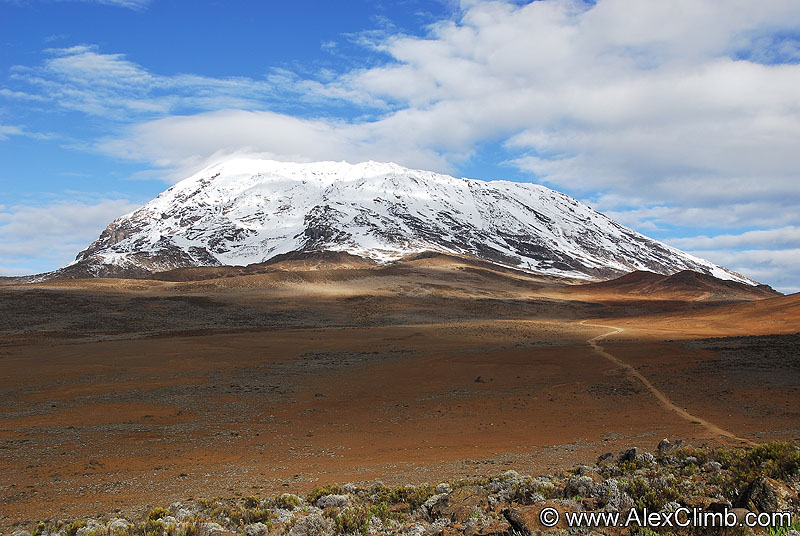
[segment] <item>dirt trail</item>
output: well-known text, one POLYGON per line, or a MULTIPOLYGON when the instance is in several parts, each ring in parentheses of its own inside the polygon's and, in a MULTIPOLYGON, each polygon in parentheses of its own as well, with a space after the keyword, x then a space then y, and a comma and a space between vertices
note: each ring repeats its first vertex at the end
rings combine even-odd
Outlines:
POLYGON ((697 423, 707 429, 713 436, 722 440, 728 440, 753 445, 752 441, 737 436, 704 419, 690 413, 674 403, 661 391, 652 384, 648 379, 632 366, 603 349, 603 347, 597 342, 607 337, 622 332, 624 328, 613 326, 580 322, 584 325, 611 329, 612 331, 587 339, 587 343, 598 353, 640 381, 651 393, 665 409, 675 412, 682 418, 691 423, 697 423))

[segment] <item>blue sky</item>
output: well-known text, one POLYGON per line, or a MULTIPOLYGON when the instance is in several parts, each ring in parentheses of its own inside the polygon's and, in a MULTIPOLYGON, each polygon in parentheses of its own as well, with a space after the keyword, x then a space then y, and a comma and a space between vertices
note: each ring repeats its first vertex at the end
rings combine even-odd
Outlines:
POLYGON ((0 0, 0 276, 39 272, 64 266, 110 222, 211 161, 244 151, 283 160, 382 160, 474 178, 534 181, 567 192, 637 230, 791 293, 800 290, 800 121, 800 4, 793 0, 715 2, 711 0, 545 0, 533 3, 461 1, 249 2, 138 0, 73 1, 0 0))

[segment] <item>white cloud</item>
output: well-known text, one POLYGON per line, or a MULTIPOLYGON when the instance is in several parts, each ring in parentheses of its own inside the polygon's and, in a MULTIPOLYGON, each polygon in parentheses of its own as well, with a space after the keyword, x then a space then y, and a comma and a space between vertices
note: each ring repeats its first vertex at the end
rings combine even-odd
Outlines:
POLYGON ((286 71, 272 70, 263 78, 213 78, 182 74, 157 75, 117 54, 103 54, 91 46, 57 50, 40 68, 18 68, 14 80, 35 89, 4 96, 14 98, 51 96, 61 107, 136 121, 94 146, 107 154, 144 161, 166 170, 169 180, 178 179, 217 155, 247 150, 283 160, 384 160, 450 172, 466 164, 482 144, 502 144, 513 155, 510 162, 548 184, 591 198, 594 206, 643 231, 673 225, 732 229, 795 229, 800 225, 797 171, 800 167, 800 46, 795 38, 800 22, 800 4, 795 0, 638 0, 544 0, 522 5, 513 2, 464 0, 452 19, 435 23, 424 38, 393 33, 391 26, 361 35, 361 43, 387 55, 384 64, 310 79, 286 71), (314 106, 336 100, 363 112, 362 117, 337 116, 333 107, 313 118, 314 106), (270 111, 272 103, 307 105, 302 118, 270 111))
POLYGON ((800 291, 800 287, 795 274, 800 273, 800 247, 790 249, 759 249, 736 251, 716 250, 692 250, 690 253, 710 260, 759 281, 766 282, 778 290, 787 293, 800 291))
POLYGON ((151 0, 80 0, 86 2, 95 3, 138 10, 146 8, 151 2, 151 0))
POLYGON ((627 199, 622 196, 613 196, 614 201, 604 202, 605 197, 598 203, 588 203, 594 208, 625 225, 639 229, 660 229, 664 223, 685 228, 740 228, 745 221, 748 227, 774 227, 794 224, 799 220, 795 210, 797 202, 792 196, 776 201, 758 201, 706 206, 667 206, 659 205, 628 209, 615 210, 604 208, 616 203, 635 206, 638 200, 645 205, 645 200, 627 199))
MULTIPOLYGON (((714 204, 765 203, 795 194, 796 171, 800 165, 800 99, 800 64, 767 65, 755 62, 775 47, 790 47, 791 39, 775 37, 800 25, 800 7, 792 0, 775 0, 761 3, 666 0, 635 2, 602 0, 595 5, 569 0, 545 0, 522 6, 504 2, 464 2, 458 20, 439 22, 425 39, 380 31, 371 35, 369 45, 386 53, 392 60, 376 67, 345 72, 327 82, 303 79, 285 70, 272 70, 263 80, 155 74, 117 54, 104 54, 87 45, 57 50, 39 69, 18 68, 14 79, 39 87, 61 106, 96 115, 142 118, 127 134, 102 142, 103 150, 165 166, 202 162, 220 151, 249 149, 288 159, 385 159, 451 171, 468 161, 480 143, 504 142, 517 156, 511 162, 555 187, 592 194, 611 192, 622 198, 638 197, 646 208, 655 205, 704 208, 714 204), (267 111, 274 99, 286 99, 288 93, 302 102, 348 101, 379 117, 353 121, 327 116, 307 120, 267 111), (752 52, 750 59, 737 59, 746 51, 752 52)), ((42 93, 14 92, 14 96, 42 98, 42 93)), ((747 225, 746 220, 729 220, 731 225, 747 225)))
MULTIPOLYGON (((412 165, 433 161, 452 171, 467 161, 480 143, 503 142, 518 155, 512 162, 547 183, 576 192, 613 192, 621 197, 639 197, 647 207, 654 204, 701 208, 716 204, 767 203, 796 193, 796 170, 800 168, 800 97, 800 64, 761 64, 756 61, 782 31, 800 26, 800 7, 792 0, 759 3, 668 0, 634 2, 603 0, 594 5, 565 0, 546 0, 522 6, 504 2, 464 2, 460 19, 435 24, 427 38, 377 33, 369 43, 391 57, 384 65, 347 72, 327 83, 300 79, 290 73, 277 73, 269 79, 309 99, 345 99, 371 110, 391 110, 374 119, 354 121, 325 117, 303 122, 277 113, 252 114, 235 112, 161 118, 129 130, 127 135, 102 146, 126 156, 159 163, 205 160, 223 145, 306 159, 385 158, 387 147, 397 149, 389 159, 412 165), (151 135, 190 128, 193 119, 206 133, 143 147, 151 135), (289 125, 297 137, 309 136, 304 148, 282 142, 274 134, 289 125), (214 135, 213 121, 235 135, 228 137, 214 135), (760 51, 749 59, 739 59, 743 51, 760 51)), ((747 225, 741 218, 730 225, 747 225)))
POLYGON ((99 143, 98 149, 107 153, 128 158, 147 160, 160 167, 179 170, 170 176, 176 181, 185 177, 186 170, 200 167, 223 155, 243 151, 267 158, 298 161, 341 159, 356 161, 371 159, 383 161, 396 160, 418 167, 432 169, 445 167, 445 162, 435 151, 405 138, 400 130, 394 138, 375 132, 389 128, 381 122, 368 124, 353 124, 320 120, 304 120, 281 114, 233 110, 181 117, 172 117, 136 125, 125 139, 112 139, 99 143))
POLYGON ((684 249, 724 249, 753 248, 764 249, 775 248, 796 249, 800 248, 800 226, 787 226, 782 228, 750 231, 739 234, 728 234, 713 236, 702 236, 668 239, 664 241, 676 247, 684 249))
POLYGON ((3 141, 12 136, 20 136, 42 140, 45 139, 52 139, 56 137, 56 134, 48 133, 28 132, 25 128, 15 125, 6 125, 0 124, 0 141, 3 141))
POLYGON ((120 54, 103 54, 95 46, 79 45, 74 47, 47 50, 50 56, 40 67, 17 66, 12 68, 11 80, 16 84, 28 86, 27 90, 0 89, 0 96, 12 99, 53 102, 65 109, 79 111, 87 114, 128 121, 132 118, 144 118, 185 111, 212 110, 223 108, 250 108, 275 95, 276 83, 243 77, 213 78, 190 74, 160 75, 152 73, 120 54))
POLYGON ((4 125, 0 124, 0 140, 4 140, 13 135, 19 135, 23 134, 23 131, 20 127, 12 125, 4 125))
MULTIPOLYGON (((55 0, 59 2, 73 2, 90 3, 125 8, 135 10, 142 10, 149 6, 152 0, 55 0)), ((6 3, 21 4, 21 5, 33 3, 34 0, 5 0, 6 3)))
POLYGON ((62 266, 73 260, 77 252, 89 245, 112 220, 141 206, 124 199, 99 199, 86 201, 57 201, 42 205, 28 205, 0 206, 0 257, 3 261, 0 267, 0 275, 19 275, 47 269, 53 266, 62 266), (18 259, 18 264, 12 261, 18 259))
POLYGON ((781 228, 748 231, 738 234, 725 234, 714 236, 698 236, 666 239, 665 242, 760 281, 767 282, 782 292, 788 293, 800 291, 796 274, 800 272, 800 226, 786 226, 781 228))
POLYGON ((45 102, 49 100, 45 97, 40 95, 22 92, 23 91, 14 91, 7 88, 0 88, 0 96, 12 99, 16 99, 32 101, 45 102))

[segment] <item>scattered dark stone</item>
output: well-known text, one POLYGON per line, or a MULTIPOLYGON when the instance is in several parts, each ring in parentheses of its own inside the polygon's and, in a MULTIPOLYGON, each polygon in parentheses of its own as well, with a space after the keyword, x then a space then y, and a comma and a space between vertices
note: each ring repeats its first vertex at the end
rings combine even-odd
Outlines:
POLYGON ((681 440, 677 440, 673 443, 668 440, 670 439, 664 438, 659 443, 657 447, 658 455, 661 456, 680 447, 684 441, 681 440))
POLYGON ((606 453, 601 455, 597 458, 597 464, 603 463, 602 462, 613 458, 613 453, 609 452, 606 453))
POLYGON ((505 509, 501 512, 516 534, 523 536, 532 536, 532 532, 519 514, 516 509, 505 509))
POLYGON ((711 505, 719 502, 712 497, 700 496, 694 496, 692 497, 686 497, 682 498, 679 502, 688 508, 692 509, 696 509, 709 510, 711 505))
MULTIPOLYGON (((733 512, 741 522, 748 512, 768 512, 791 511, 795 517, 800 510, 800 480, 795 473, 780 481, 763 476, 755 479, 731 503, 726 498, 729 492, 715 484, 716 472, 692 470, 689 476, 669 467, 667 460, 675 455, 660 456, 657 460, 650 454, 633 448, 619 454, 620 461, 636 461, 635 465, 618 465, 607 462, 601 465, 580 465, 566 471, 540 478, 524 477, 512 470, 497 477, 456 484, 442 483, 435 487, 411 488, 408 496, 400 493, 385 506, 391 519, 400 521, 401 525, 372 526, 372 533, 393 534, 408 533, 410 528, 441 536, 509 536, 543 534, 621 534, 617 532, 585 528, 575 531, 566 526, 564 513, 584 511, 613 511, 625 513, 642 501, 669 499, 664 511, 674 511, 678 505, 711 513, 733 512), (555 527, 545 527, 538 516, 544 508, 553 508, 562 517, 555 527), (684 497, 664 497, 658 494, 680 483, 684 497), (422 505, 409 497, 421 497, 414 490, 426 492, 422 505), (649 458, 653 458, 651 467, 641 464, 649 458), (632 486, 633 480, 639 480, 642 485, 632 486)), ((323 495, 314 503, 325 511, 325 515, 312 514, 323 520, 327 519, 324 533, 333 536, 335 530, 330 519, 340 515, 349 507, 356 509, 368 507, 379 497, 374 493, 384 486, 378 481, 368 490, 347 483, 337 493, 323 495)), ((222 515, 213 514, 199 528, 199 536, 267 536, 266 526, 256 522, 246 526, 222 515)), ((215 500, 213 507, 242 504, 250 507, 279 504, 273 499, 237 498, 215 500)), ((207 515, 209 511, 197 511, 197 506, 175 504, 169 509, 179 522, 189 515, 207 515)), ((285 534, 287 518, 283 518, 268 534, 285 534)), ((306 514, 297 508, 291 523, 305 523, 306 514)), ((709 459, 703 467, 716 464, 714 450, 700 459, 709 459)), ((661 442, 659 450, 662 454, 677 444, 661 442)), ((113 519, 106 528, 109 534, 122 534, 111 528, 113 519)), ((604 454, 599 461, 613 460, 612 454, 604 454)), ((90 534, 87 528, 77 535, 90 534)), ((187 473, 180 473, 179 478, 189 477, 187 473)), ((283 487, 289 487, 291 482, 282 482, 283 487)), ((742 534, 735 531, 718 534, 742 534)), ((720 474, 729 471, 721 467, 720 474)))
POLYGON ((717 501, 709 504, 706 510, 715 513, 723 513, 723 514, 731 508, 731 503, 727 501, 717 501))
POLYGON ((632 462, 636 460, 638 454, 638 450, 637 446, 632 448, 624 451, 620 454, 619 461, 622 462, 632 462))
POLYGON ((430 509, 431 516, 434 518, 443 517, 448 518, 457 523, 463 523, 467 521, 471 518, 474 509, 485 509, 488 505, 488 494, 486 490, 479 486, 467 486, 462 488, 458 488, 441 501, 437 501, 430 509))
POLYGON ((600 501, 596 498, 588 497, 590 498, 582 498, 581 504, 584 510, 589 511, 594 511, 599 510, 600 501))
POLYGON ((790 489, 785 485, 771 478, 761 476, 755 480, 746 488, 741 493, 737 499, 736 504, 737 507, 745 508, 755 512, 775 512, 786 509, 790 504, 794 495, 790 489))

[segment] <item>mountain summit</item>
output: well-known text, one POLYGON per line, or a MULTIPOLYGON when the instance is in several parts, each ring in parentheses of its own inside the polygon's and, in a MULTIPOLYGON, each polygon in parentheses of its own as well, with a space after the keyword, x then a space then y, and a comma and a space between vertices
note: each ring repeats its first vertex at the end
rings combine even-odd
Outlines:
POLYGON ((215 164, 178 183, 136 211, 118 218, 61 273, 67 276, 142 276, 157 271, 196 266, 241 265, 264 262, 275 256, 296 251, 342 251, 383 262, 427 250, 470 255, 504 265, 549 274, 590 280, 605 279, 638 269, 667 274, 689 269, 725 279, 754 283, 741 276, 628 229, 569 196, 536 184, 456 178, 428 171, 414 170, 390 163, 367 162, 354 164, 344 162, 292 163, 252 159, 237 159, 215 164))

